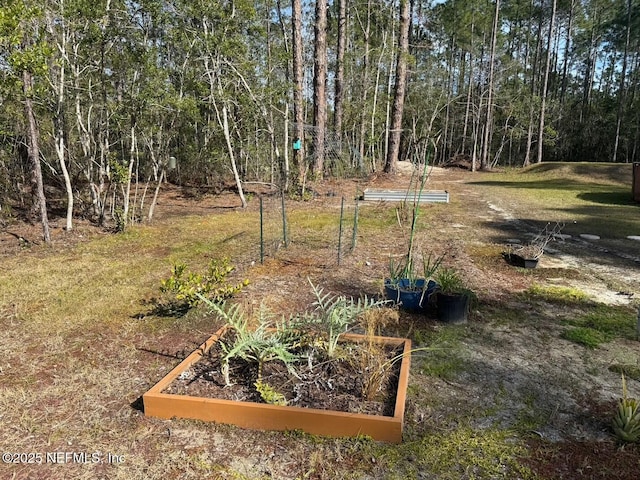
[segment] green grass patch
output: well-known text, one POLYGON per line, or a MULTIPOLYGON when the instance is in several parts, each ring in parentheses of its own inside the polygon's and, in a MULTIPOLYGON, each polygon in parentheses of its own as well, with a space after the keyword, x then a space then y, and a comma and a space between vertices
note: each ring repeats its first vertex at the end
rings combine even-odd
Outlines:
POLYGON ((574 343, 582 345, 588 348, 596 348, 601 344, 610 340, 607 335, 599 331, 586 327, 574 327, 564 331, 561 335, 561 337, 574 343))
POLYGON ((521 463, 521 459, 527 455, 526 449, 507 431, 495 429, 478 430, 464 425, 453 430, 442 432, 430 432, 419 440, 406 442, 398 446, 382 448, 377 453, 390 475, 384 478, 393 479, 418 478, 419 472, 429 472, 430 476, 441 480, 478 479, 532 479, 536 478, 530 469, 521 463))
POLYGON ((571 327, 562 334, 563 338, 585 346, 591 348, 595 348, 604 343, 609 342, 617 338, 635 339, 637 334, 636 329, 636 319, 635 312, 631 307, 597 304, 587 312, 575 318, 566 321, 571 327))
POLYGON ((418 367, 418 371, 424 375, 450 380, 454 378, 465 369, 466 362, 462 343, 462 339, 465 335, 465 329, 461 326, 452 326, 436 329, 438 330, 418 330, 414 335, 414 340, 417 346, 426 347, 430 350, 421 351, 415 355, 419 358, 418 367))
POLYGON ((524 300, 542 300, 546 302, 562 304, 581 304, 589 302, 589 298, 587 294, 576 288, 559 286, 545 286, 534 284, 519 295, 524 300))
POLYGON ((625 375, 625 377, 630 378, 637 381, 640 381, 640 365, 624 364, 612 364, 608 369, 609 371, 625 375))

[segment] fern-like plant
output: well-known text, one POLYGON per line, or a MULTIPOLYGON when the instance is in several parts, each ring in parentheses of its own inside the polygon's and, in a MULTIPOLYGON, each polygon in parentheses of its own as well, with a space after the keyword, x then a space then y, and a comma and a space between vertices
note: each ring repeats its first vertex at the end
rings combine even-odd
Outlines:
POLYGON ((620 400, 614 417, 612 426, 615 434, 619 440, 625 443, 635 443, 640 442, 640 403, 637 399, 628 397, 628 393, 626 385, 626 380, 624 374, 622 376, 623 396, 620 400))
POLYGON ((293 364, 299 357, 293 352, 299 344, 298 336, 291 330, 286 322, 273 322, 266 309, 261 308, 257 328, 250 329, 248 320, 237 304, 231 306, 227 308, 225 304, 220 304, 212 302, 205 297, 201 297, 211 310, 223 318, 234 334, 233 342, 220 341, 220 345, 224 353, 221 362, 221 371, 227 386, 233 385, 230 379, 230 361, 235 358, 257 362, 258 371, 256 380, 261 381, 264 364, 270 361, 279 360, 285 364, 291 373, 295 374, 293 364))
POLYGON ((359 316, 370 309, 381 307, 388 302, 375 300, 366 296, 356 301, 352 298, 348 298, 344 296, 333 295, 329 293, 325 294, 322 288, 316 286, 309 280, 316 300, 312 304, 315 308, 315 315, 304 317, 311 327, 318 325, 325 340, 325 347, 326 353, 329 358, 335 357, 340 336, 349 330, 350 326, 355 323, 359 316))

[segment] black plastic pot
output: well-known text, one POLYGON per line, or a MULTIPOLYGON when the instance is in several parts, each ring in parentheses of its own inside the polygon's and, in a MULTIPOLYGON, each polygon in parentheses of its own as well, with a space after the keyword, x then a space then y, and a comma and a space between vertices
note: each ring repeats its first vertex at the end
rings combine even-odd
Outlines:
POLYGON ((523 268, 536 268, 538 264, 538 259, 532 259, 526 258, 514 253, 505 253, 503 255, 506 261, 511 265, 523 268))
POLYGON ((422 312, 426 309, 429 299, 437 288, 437 284, 432 280, 426 283, 425 289, 425 279, 419 279, 412 283, 409 279, 401 279, 394 283, 389 279, 385 279, 384 285, 387 299, 391 300, 400 306, 403 310, 411 312, 422 312))
POLYGON ((470 297, 466 294, 445 294, 441 292, 438 292, 436 301, 438 317, 439 320, 445 323, 458 324, 467 323, 470 301, 470 297))

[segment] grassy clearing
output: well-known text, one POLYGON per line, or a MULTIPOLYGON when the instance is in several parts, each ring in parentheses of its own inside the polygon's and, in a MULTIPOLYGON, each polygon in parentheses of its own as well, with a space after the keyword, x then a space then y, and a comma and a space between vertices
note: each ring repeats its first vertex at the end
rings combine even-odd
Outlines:
POLYGON ((473 183, 479 185, 506 200, 510 205, 521 204, 529 205, 529 209, 522 213, 524 219, 547 222, 565 222, 564 232, 574 235, 581 233, 591 233, 611 238, 624 238, 629 235, 638 235, 637 224, 634 219, 638 214, 638 204, 631 199, 631 165, 624 165, 572 163, 544 163, 522 170, 508 170, 502 173, 487 174, 485 179, 473 183))

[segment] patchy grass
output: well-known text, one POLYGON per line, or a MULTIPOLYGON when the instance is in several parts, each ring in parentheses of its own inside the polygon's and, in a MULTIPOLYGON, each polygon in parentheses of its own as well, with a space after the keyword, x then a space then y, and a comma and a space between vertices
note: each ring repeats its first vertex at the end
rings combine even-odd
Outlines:
POLYGON ((640 365, 626 364, 616 364, 609 366, 609 371, 621 374, 623 374, 628 378, 638 381, 640 381, 640 365))
POLYGON ((635 311, 631 307, 596 304, 585 313, 574 318, 567 319, 566 323, 572 326, 563 332, 562 337, 566 339, 590 348, 595 348, 604 343, 609 342, 617 338, 623 338, 635 340, 637 335, 635 311))
POLYGON ((540 300, 551 303, 562 304, 583 304, 589 302, 589 296, 580 290, 576 288, 559 286, 534 284, 519 295, 524 300, 533 301, 540 300))
POLYGON ((485 178, 473 183, 489 189, 497 195, 502 196, 508 191, 509 202, 529 205, 527 212, 521 212, 523 219, 547 222, 565 222, 563 233, 574 235, 582 233, 591 233, 612 238, 624 238, 629 235, 637 234, 637 223, 632 219, 638 215, 638 204, 633 202, 630 194, 632 173, 630 164, 560 163, 549 162, 532 166, 526 169, 511 169, 501 173, 486 174, 485 178))
POLYGON ((521 459, 527 455, 526 450, 510 431, 491 429, 478 430, 466 425, 461 425, 451 430, 430 432, 421 439, 407 442, 397 447, 386 448, 378 454, 389 474, 384 478, 393 479, 419 478, 420 472, 428 472, 443 480, 457 480, 461 478, 476 479, 508 479, 519 478, 524 480, 536 478, 529 467, 522 464, 521 459))
POLYGON ((605 342, 609 341, 609 338, 604 333, 594 329, 586 327, 573 327, 562 332, 561 337, 565 339, 589 348, 596 348, 605 342))
POLYGON ((466 336, 464 327, 460 326, 449 326, 432 329, 423 329, 419 330, 414 333, 415 348, 425 347, 430 349, 428 350, 419 352, 413 355, 418 358, 418 370, 421 374, 448 380, 455 378, 465 368, 464 347, 461 340, 466 336))

